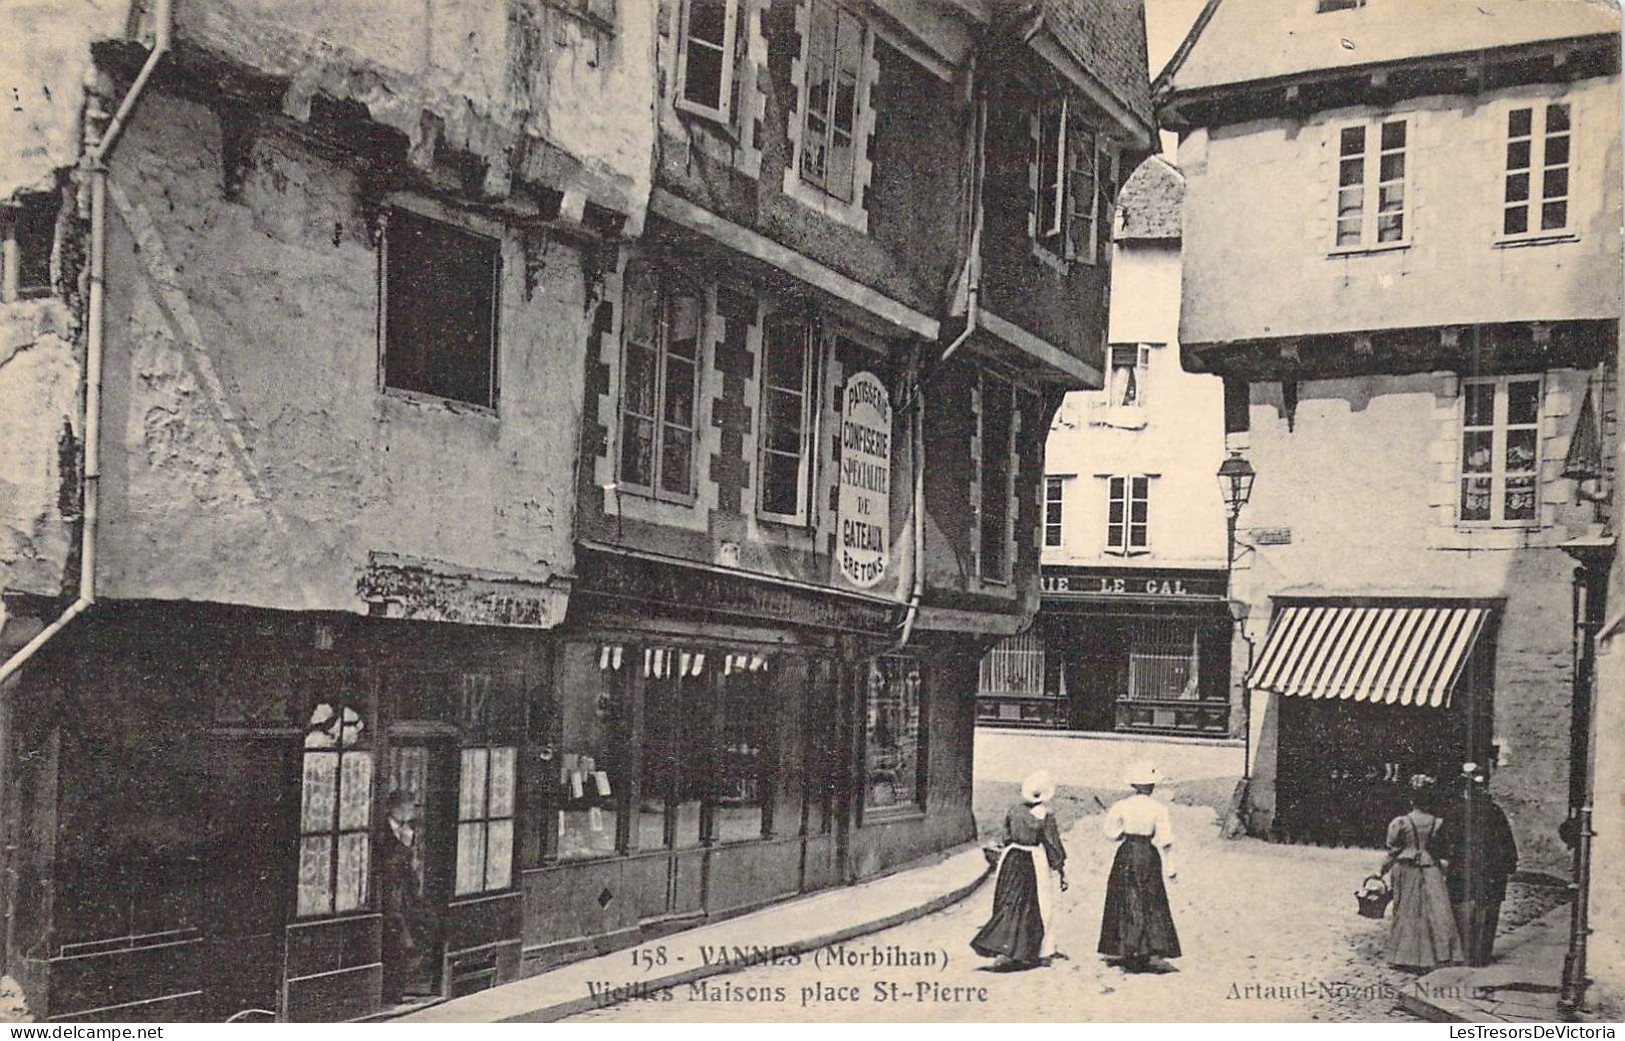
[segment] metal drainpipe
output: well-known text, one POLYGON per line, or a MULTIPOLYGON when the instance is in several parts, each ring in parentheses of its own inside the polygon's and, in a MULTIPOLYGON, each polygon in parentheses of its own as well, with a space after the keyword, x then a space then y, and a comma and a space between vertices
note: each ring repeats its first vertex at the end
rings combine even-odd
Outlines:
POLYGON ((1574 587, 1575 650, 1573 698, 1577 706, 1584 703, 1583 733, 1575 735, 1570 745, 1582 765, 1579 806, 1575 808, 1576 835, 1573 856, 1573 885, 1569 946, 1564 961, 1558 1006, 1561 1011, 1571 1014, 1583 1006, 1588 985, 1589 893, 1590 889, 1593 829, 1596 697, 1595 662, 1597 635, 1602 630, 1595 620, 1598 614, 1593 584, 1605 578, 1586 565, 1575 570, 1574 587))
POLYGON ((158 63, 171 48, 173 0, 156 0, 153 10, 155 36, 152 50, 100 139, 81 161, 91 180, 91 239, 85 380, 85 415, 83 461, 83 500, 79 592, 76 600, 54 621, 0 665, 0 684, 4 684, 44 645, 95 602, 96 529, 99 511, 101 391, 104 346, 105 242, 107 173, 105 162, 158 63))
MULTIPOLYGON (((914 457, 913 519, 912 530, 914 552, 912 587, 898 642, 890 650, 902 651, 910 642, 924 592, 924 502, 925 439, 924 432, 926 379, 917 374, 912 427, 912 453, 914 457)), ((981 268, 980 255, 983 214, 982 191, 985 174, 986 98, 979 87, 976 108, 975 157, 973 166, 971 246, 966 266, 969 282, 967 293, 967 324, 933 366, 933 375, 978 329, 981 268)))

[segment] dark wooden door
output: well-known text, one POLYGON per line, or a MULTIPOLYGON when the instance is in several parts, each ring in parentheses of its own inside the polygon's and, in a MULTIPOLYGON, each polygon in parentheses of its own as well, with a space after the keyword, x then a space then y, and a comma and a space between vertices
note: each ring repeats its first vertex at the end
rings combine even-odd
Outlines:
POLYGON ((287 852, 297 810, 296 748, 288 738, 221 737, 214 739, 204 763, 206 791, 204 896, 201 922, 206 950, 203 965, 206 1016, 211 1019, 268 1019, 275 1016, 283 970, 283 932, 287 921, 291 866, 287 852))

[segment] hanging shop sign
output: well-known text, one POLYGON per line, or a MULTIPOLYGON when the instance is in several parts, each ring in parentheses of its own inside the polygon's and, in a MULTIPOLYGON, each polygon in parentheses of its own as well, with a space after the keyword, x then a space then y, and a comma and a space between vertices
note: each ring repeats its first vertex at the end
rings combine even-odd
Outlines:
POLYGON ((892 411, 885 386, 875 374, 859 370, 846 381, 843 393, 841 436, 841 461, 839 470, 837 555, 839 568, 848 581, 859 588, 872 588, 886 578, 889 568, 889 533, 892 411))

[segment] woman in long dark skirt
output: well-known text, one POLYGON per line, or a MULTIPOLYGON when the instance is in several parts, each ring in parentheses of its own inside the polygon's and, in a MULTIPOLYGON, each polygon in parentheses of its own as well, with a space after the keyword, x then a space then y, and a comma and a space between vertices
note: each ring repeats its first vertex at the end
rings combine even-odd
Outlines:
POLYGON ((1103 827, 1106 837, 1119 842, 1108 881, 1098 952, 1112 959, 1121 959, 1125 971, 1144 971, 1151 957, 1175 958, 1182 954, 1164 886, 1164 869, 1170 881, 1178 876, 1169 856, 1173 836, 1167 807, 1151 797, 1160 775, 1154 766, 1142 762, 1131 767, 1127 780, 1136 793, 1109 807, 1103 827))
POLYGON ((1443 865, 1433 853, 1435 839, 1447 826, 1434 812, 1433 778, 1423 773, 1411 776, 1411 811, 1390 821, 1386 838, 1388 853, 1379 872, 1390 878, 1394 897, 1392 919, 1386 943, 1387 959, 1392 965, 1421 973, 1438 966, 1463 961, 1465 955, 1451 907, 1443 865))
POLYGON ((1066 891, 1065 857, 1056 820, 1048 804, 1055 790, 1047 772, 1040 771, 1026 778, 1022 786, 1023 802, 1013 805, 1006 814, 1002 849, 997 869, 992 916, 970 943, 975 952, 985 957, 1003 958, 1014 967, 1030 967, 1044 962, 1057 954, 1053 924, 1057 890, 1066 891))

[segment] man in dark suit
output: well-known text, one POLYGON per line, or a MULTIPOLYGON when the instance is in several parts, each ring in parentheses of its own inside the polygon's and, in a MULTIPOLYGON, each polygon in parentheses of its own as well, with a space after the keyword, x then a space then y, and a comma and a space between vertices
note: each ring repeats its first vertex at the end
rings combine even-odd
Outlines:
POLYGON ((1488 771, 1470 762, 1463 767, 1461 800, 1447 818, 1449 827, 1447 836, 1448 858, 1447 886, 1469 965, 1482 966, 1490 962, 1501 909, 1509 880, 1517 869, 1517 848, 1508 818, 1488 793, 1488 771))
POLYGON ((387 798, 387 827, 380 836, 382 917, 383 1000, 388 1004, 403 1001, 406 985, 420 976, 426 933, 426 903, 415 851, 418 840, 416 824, 417 807, 410 793, 396 789, 387 798))

